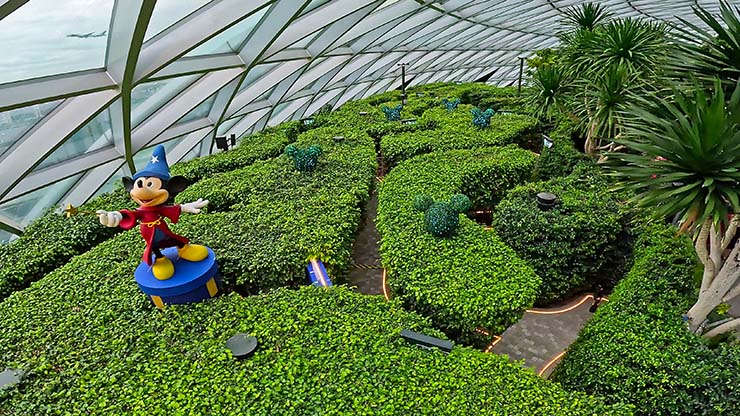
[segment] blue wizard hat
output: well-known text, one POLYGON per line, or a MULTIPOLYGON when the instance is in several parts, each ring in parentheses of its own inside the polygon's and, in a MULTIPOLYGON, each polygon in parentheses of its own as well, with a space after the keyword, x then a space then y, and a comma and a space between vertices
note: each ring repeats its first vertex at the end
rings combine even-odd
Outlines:
POLYGON ((152 156, 147 165, 143 169, 138 171, 132 178, 135 180, 141 177, 155 177, 166 181, 170 179, 169 167, 166 158, 164 145, 159 145, 153 150, 152 156))

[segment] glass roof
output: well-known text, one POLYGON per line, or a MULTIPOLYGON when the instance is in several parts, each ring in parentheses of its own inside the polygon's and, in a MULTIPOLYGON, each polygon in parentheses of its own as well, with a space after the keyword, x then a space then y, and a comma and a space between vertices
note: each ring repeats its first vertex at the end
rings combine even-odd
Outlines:
POLYGON ((0 55, 0 83, 8 82, 81 70, 104 67, 109 27, 114 0, 32 0, 3 19, 0 25, 0 47, 2 51, 0 55))
MULTIPOLYGON (((527 1, 523 0, 393 0, 369 2, 342 0, 160 0, 153 2, 102 0, 32 0, 25 2, 6 2, 0 24, 0 207, 0 230, 3 218, 24 225, 45 208, 71 198, 78 202, 110 188, 132 165, 137 166, 148 156, 150 143, 163 142, 175 157, 184 159, 207 155, 210 147, 196 144, 214 133, 244 135, 281 121, 301 118, 328 102, 340 104, 353 95, 381 93, 400 84, 398 62, 408 62, 407 79, 417 83, 476 79, 482 74, 492 74, 487 83, 507 86, 516 82, 519 56, 527 56, 535 50, 556 45, 564 11, 580 0, 527 1), (98 183, 82 174, 108 163, 98 183), (31 157, 21 149, 36 149, 42 154, 31 157), (129 115, 121 111, 128 98, 132 106, 129 115)), ((690 7, 697 4, 716 14, 719 4, 708 1, 607 0, 602 3, 615 14, 676 23, 680 17, 701 26, 690 7)), ((8 240, 6 231, 1 232, 0 240, 8 240)))

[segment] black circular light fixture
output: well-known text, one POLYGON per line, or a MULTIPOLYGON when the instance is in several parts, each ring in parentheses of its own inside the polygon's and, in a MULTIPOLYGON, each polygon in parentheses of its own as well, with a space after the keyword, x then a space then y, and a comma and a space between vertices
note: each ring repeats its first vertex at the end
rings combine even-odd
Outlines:
POLYGON ((258 346, 258 342, 256 337, 243 333, 239 333, 228 339, 225 346, 231 351, 233 356, 238 359, 242 359, 250 357, 254 353, 258 346))
POLYGON ((552 193, 546 192, 541 192, 536 195, 536 199, 539 207, 542 210, 548 210, 555 206, 557 199, 556 195, 552 193))

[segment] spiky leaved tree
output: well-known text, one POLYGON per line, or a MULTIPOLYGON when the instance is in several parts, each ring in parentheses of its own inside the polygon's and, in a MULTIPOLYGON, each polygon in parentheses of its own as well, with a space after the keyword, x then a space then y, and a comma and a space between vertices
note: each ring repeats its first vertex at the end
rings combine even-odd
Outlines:
POLYGON ((636 192, 634 199, 640 206, 653 208, 658 216, 682 215, 681 232, 694 232, 696 252, 704 268, 700 290, 696 302, 686 314, 690 330, 712 337, 740 327, 740 319, 732 319, 707 327, 707 317, 718 305, 740 295, 740 246, 735 239, 740 217, 740 85, 736 86, 728 102, 720 81, 716 80, 711 92, 706 92, 698 82, 692 90, 674 89, 670 100, 657 98, 641 100, 640 106, 631 107, 626 135, 617 141, 631 151, 611 154, 612 161, 621 161, 614 164, 614 172, 621 180, 624 186, 636 192))

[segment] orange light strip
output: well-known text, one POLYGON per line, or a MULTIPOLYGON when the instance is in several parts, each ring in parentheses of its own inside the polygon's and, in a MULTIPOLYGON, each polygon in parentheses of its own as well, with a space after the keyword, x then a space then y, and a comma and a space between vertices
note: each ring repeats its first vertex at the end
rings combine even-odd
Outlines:
POLYGON ((563 351, 557 355, 552 359, 542 368, 538 374, 538 376, 542 376, 554 363, 560 359, 565 355, 566 351, 563 351))
POLYGON ((489 336, 490 334, 489 332, 484 329, 479 327, 480 328, 476 328, 475 331, 484 335, 489 336))
POLYGON ((390 301, 388 300, 390 299, 387 291, 386 278, 386 270, 384 267, 382 277, 383 293, 386 301, 390 301))
POLYGON ((543 310, 529 309, 525 311, 528 313, 549 315, 552 314, 559 314, 568 312, 577 308, 590 299, 593 299, 593 295, 588 294, 584 296, 580 301, 573 305, 562 309, 552 310, 543 310))
POLYGON ((495 335, 493 337, 494 339, 492 343, 483 351, 487 353, 490 352, 491 352, 493 348, 496 344, 502 340, 502 337, 495 335))

